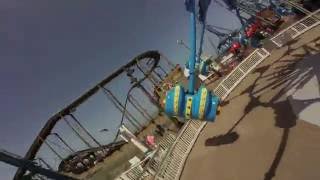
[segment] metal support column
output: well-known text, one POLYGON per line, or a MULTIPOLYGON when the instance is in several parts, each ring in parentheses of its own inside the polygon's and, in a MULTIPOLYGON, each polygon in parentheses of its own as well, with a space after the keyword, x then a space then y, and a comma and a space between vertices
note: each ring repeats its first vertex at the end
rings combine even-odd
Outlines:
POLYGON ((124 106, 116 97, 110 90, 104 87, 100 87, 107 98, 111 100, 111 101, 120 112, 124 114, 128 121, 138 130, 140 130, 142 128, 142 124, 140 123, 139 122, 128 110, 124 108, 124 106))
POLYGON ((91 146, 91 144, 84 139, 77 130, 73 127, 65 116, 63 116, 61 117, 72 130, 80 140, 90 148, 93 148, 93 146, 91 146))
POLYGON ((49 134, 52 135, 56 137, 69 149, 71 153, 74 153, 76 151, 74 150, 69 146, 65 140, 63 140, 61 136, 57 133, 53 133, 49 134))
POLYGON ((131 98, 130 99, 130 95, 128 99, 128 100, 137 111, 147 120, 151 119, 147 116, 146 115, 135 103, 136 102, 133 102, 131 98))
POLYGON ((80 122, 71 112, 69 115, 81 128, 96 144, 100 147, 102 147, 102 145, 97 141, 98 140, 94 138, 92 134, 89 133, 89 132, 80 122))
POLYGON ((48 142, 45 141, 47 140, 45 140, 40 137, 39 137, 42 142, 46 144, 51 151, 62 161, 63 161, 63 157, 51 146, 48 142))
POLYGON ((38 174, 43 175, 51 179, 68 180, 76 180, 75 178, 58 173, 48 169, 43 168, 34 164, 33 162, 20 157, 17 155, 7 152, 3 150, 0 150, 0 161, 2 161, 13 166, 14 166, 25 169, 29 171, 34 175, 34 174, 38 174))

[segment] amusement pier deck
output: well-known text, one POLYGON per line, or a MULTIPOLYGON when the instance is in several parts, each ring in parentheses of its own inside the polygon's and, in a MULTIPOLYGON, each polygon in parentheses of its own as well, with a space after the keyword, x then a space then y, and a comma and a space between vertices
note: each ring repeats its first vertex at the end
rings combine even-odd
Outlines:
MULTIPOLYGON (((288 99, 288 94, 294 87, 300 88, 313 76, 305 72, 309 67, 302 69, 298 69, 296 65, 305 61, 317 71, 320 63, 319 58, 307 59, 304 58, 320 52, 320 27, 317 26, 281 48, 277 48, 271 51, 271 55, 246 77, 238 87, 230 94, 226 100, 226 104, 223 108, 215 123, 208 123, 201 133, 186 161, 181 177, 182 180, 205 179, 244 179, 248 180, 265 179, 288 179, 292 180, 309 179, 320 179, 320 174, 319 170, 320 162, 320 158, 319 154, 320 150, 320 127, 316 125, 309 123, 307 119, 299 119, 297 112, 292 109, 292 106, 288 99)), ((319 103, 319 98, 312 101, 319 103)))

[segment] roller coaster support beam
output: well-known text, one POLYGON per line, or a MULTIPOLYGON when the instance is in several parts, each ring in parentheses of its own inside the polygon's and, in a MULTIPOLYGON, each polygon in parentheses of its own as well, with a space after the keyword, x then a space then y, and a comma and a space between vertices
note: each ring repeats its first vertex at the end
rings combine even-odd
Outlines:
POLYGON ((53 133, 49 134, 52 135, 58 138, 73 154, 75 151, 76 150, 72 150, 74 149, 70 147, 72 146, 69 146, 65 140, 63 140, 63 138, 57 133, 53 133))
MULTIPOLYGON (((127 69, 134 66, 136 62, 142 60, 146 58, 151 58, 154 60, 154 64, 151 70, 153 70, 159 63, 161 55, 158 51, 148 51, 139 55, 125 65, 121 67, 110 75, 105 78, 87 91, 81 96, 75 100, 70 104, 58 112, 48 119, 46 123, 34 140, 32 144, 28 150, 24 158, 30 160, 34 159, 41 146, 43 143, 40 138, 40 137, 45 140, 55 126, 62 118, 64 116, 68 115, 73 112, 83 103, 87 100, 94 95, 100 91, 100 87, 104 86, 109 83, 124 72, 127 69)), ((14 179, 16 180, 20 180, 25 171, 23 168, 19 168, 16 173, 14 179)))
POLYGON ((133 126, 138 130, 142 128, 142 126, 139 122, 128 110, 124 108, 124 106, 116 97, 110 90, 104 87, 101 87, 106 96, 110 99, 117 109, 122 113, 124 113, 124 114, 127 119, 132 125, 133 126))
POLYGON ((71 124, 65 116, 63 116, 62 119, 64 119, 64 120, 68 126, 69 128, 70 126, 70 128, 76 135, 80 140, 90 148, 93 148, 90 143, 85 140, 81 135, 71 124))
POLYGON ((68 180, 76 180, 75 178, 64 175, 53 171, 48 169, 43 168, 33 163, 35 162, 30 161, 20 157, 17 155, 7 152, 3 150, 0 150, 0 161, 2 161, 13 166, 17 166, 16 167, 25 169, 29 171, 33 174, 38 174, 43 175, 51 179, 68 180))
POLYGON ((145 114, 147 116, 148 116, 149 119, 153 119, 153 118, 148 112, 144 107, 143 109, 143 107, 138 101, 138 100, 131 95, 129 95, 129 99, 135 103, 145 114))
POLYGON ((40 138, 42 142, 44 142, 53 153, 62 161, 63 161, 63 157, 51 146, 48 142, 45 142, 47 141, 40 138))
POLYGON ((45 163, 45 165, 48 169, 53 170, 53 168, 42 158, 38 158, 40 157, 36 158, 40 161, 38 162, 42 162, 44 165, 45 163))
POLYGON ((135 103, 135 102, 132 101, 131 96, 131 94, 128 99, 128 100, 137 111, 147 120, 149 120, 149 119, 145 114, 135 103))
POLYGON ((92 134, 89 133, 89 132, 80 122, 71 112, 69 115, 81 128, 96 144, 100 147, 102 147, 102 145, 94 138, 92 134))

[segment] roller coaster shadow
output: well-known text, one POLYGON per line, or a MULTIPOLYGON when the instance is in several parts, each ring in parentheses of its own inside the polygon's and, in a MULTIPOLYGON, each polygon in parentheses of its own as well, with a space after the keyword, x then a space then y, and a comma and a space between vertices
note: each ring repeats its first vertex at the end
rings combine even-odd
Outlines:
MULTIPOLYGON (((298 48, 304 48, 305 53, 291 55, 295 60, 284 59, 275 61, 271 63, 258 68, 252 72, 259 74, 252 84, 241 92, 238 96, 233 97, 225 102, 223 103, 226 107, 233 99, 246 94, 249 98, 249 102, 245 107, 242 115, 225 134, 220 135, 210 138, 205 141, 205 146, 216 146, 234 143, 240 136, 235 130, 238 125, 245 119, 248 114, 252 112, 255 108, 260 107, 272 108, 275 115, 275 126, 282 129, 282 135, 278 146, 277 151, 271 164, 264 176, 264 180, 271 180, 276 175, 276 171, 280 163, 286 148, 291 128, 295 126, 297 118, 289 103, 288 96, 284 100, 280 100, 290 89, 295 88, 297 89, 307 83, 313 76, 308 70, 309 67, 299 69, 295 66, 297 62, 303 61, 306 56, 312 54, 313 49, 306 45, 304 45, 298 48), (261 102, 260 97, 271 91, 275 92, 268 102, 261 102), (260 81, 268 85, 261 86, 260 81), (274 71, 268 72, 269 69, 273 69, 274 71), (285 66, 281 64, 285 62, 285 66)), ((288 52, 283 55, 280 59, 295 51, 289 48, 288 52)))

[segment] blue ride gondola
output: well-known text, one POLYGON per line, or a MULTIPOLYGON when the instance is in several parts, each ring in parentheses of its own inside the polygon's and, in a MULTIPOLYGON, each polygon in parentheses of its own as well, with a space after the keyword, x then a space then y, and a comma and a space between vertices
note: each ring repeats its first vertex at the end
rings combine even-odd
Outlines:
MULTIPOLYGON (((191 26, 190 41, 191 46, 190 47, 191 53, 188 64, 189 68, 188 90, 185 90, 182 85, 178 84, 167 92, 165 100, 165 111, 168 116, 172 117, 176 116, 179 117, 183 117, 184 120, 193 119, 202 120, 212 122, 215 120, 217 111, 219 104, 219 98, 215 95, 203 85, 196 92, 195 88, 196 74, 199 72, 196 72, 196 25, 195 4, 195 0, 187 0, 186 5, 187 9, 190 13, 191 26)), ((199 4, 206 2, 204 1, 200 1, 199 4)), ((201 4, 199 8, 203 8, 201 4)), ((205 12, 206 10, 201 9, 205 12)), ((202 43, 199 47, 201 48, 202 43)), ((201 27, 204 28, 204 26, 201 27)))

